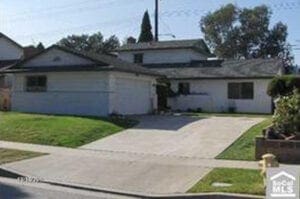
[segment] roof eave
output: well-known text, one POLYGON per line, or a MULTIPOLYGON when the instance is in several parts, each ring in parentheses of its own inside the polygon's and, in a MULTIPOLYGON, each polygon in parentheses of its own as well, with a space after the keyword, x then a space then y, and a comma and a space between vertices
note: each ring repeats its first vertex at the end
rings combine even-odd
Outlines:
POLYGON ((151 76, 158 77, 167 77, 164 75, 159 73, 153 72, 154 73, 150 72, 145 72, 139 71, 141 72, 132 71, 124 69, 120 69, 112 68, 111 71, 122 72, 136 74, 151 76))
POLYGON ((236 77, 229 76, 215 77, 167 77, 168 79, 173 80, 210 80, 227 79, 225 80, 232 79, 271 79, 277 76, 278 75, 272 75, 274 76, 269 75, 271 76, 252 76, 242 77, 244 76, 236 77))
POLYGON ((8 74, 27 73, 40 73, 59 72, 71 72, 88 71, 86 72, 95 71, 109 71, 124 72, 128 73, 145 75, 150 76, 160 77, 164 77, 166 76, 161 74, 155 73, 141 72, 131 71, 123 69, 118 69, 111 67, 92 68, 88 68, 72 69, 67 69, 65 68, 59 69, 59 67, 55 69, 44 69, 44 70, 40 68, 38 69, 31 69, 33 68, 27 69, 26 68, 20 69, 16 69, 6 70, 0 71, 0 74, 8 74))
POLYGON ((153 48, 155 47, 151 48, 147 48, 133 49, 116 49, 115 52, 126 52, 135 51, 133 52, 140 51, 144 51, 159 50, 169 50, 184 49, 194 49, 194 47, 192 46, 188 47, 186 46, 184 47, 167 47, 153 48))

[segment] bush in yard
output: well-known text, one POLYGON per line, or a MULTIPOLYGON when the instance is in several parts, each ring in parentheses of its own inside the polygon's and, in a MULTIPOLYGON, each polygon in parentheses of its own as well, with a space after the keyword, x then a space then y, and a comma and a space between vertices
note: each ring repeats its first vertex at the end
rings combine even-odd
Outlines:
POLYGON ((280 76, 276 77, 269 83, 267 91, 268 95, 274 98, 281 96, 288 96, 293 94, 293 90, 296 89, 300 89, 300 76, 290 75, 286 75, 284 76, 280 76))
POLYGON ((282 133, 291 133, 300 132, 300 91, 295 89, 292 95, 286 96, 282 96, 277 100, 276 105, 276 110, 273 117, 273 123, 276 130, 282 133))

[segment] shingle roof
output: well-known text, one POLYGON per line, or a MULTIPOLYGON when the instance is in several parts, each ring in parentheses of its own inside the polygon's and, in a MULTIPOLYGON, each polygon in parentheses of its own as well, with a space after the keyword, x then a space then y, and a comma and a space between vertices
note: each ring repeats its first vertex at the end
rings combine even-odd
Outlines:
POLYGON ((231 78, 270 78, 278 75, 281 70, 282 66, 282 61, 278 59, 253 59, 249 60, 231 60, 223 61, 218 60, 210 61, 206 60, 200 61, 193 61, 189 63, 167 64, 159 64, 145 65, 145 67, 164 74, 167 78, 174 79, 208 79, 231 78))
POLYGON ((114 56, 97 54, 87 53, 78 52, 68 48, 55 45, 50 47, 28 59, 24 60, 9 68, 2 72, 8 73, 29 72, 36 72, 67 71, 104 71, 102 70, 111 71, 116 71, 133 73, 149 75, 158 76, 164 76, 159 73, 148 69, 139 65, 127 62, 119 59, 114 56), (54 48, 58 49, 90 60, 94 62, 94 64, 88 65, 66 66, 54 66, 32 67, 23 67, 23 64, 48 51, 54 48))
POLYGON ((149 42, 129 43, 122 46, 117 49, 117 51, 132 51, 151 50, 155 50, 174 49, 188 49, 188 48, 196 50, 201 52, 207 55, 212 55, 209 49, 203 39, 195 39, 191 40, 173 40, 169 41, 149 42))

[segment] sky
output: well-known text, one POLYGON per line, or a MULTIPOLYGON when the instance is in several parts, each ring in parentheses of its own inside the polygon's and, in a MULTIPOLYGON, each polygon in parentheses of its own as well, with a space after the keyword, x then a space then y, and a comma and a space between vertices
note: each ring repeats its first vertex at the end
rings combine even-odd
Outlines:
MULTIPOLYGON (((25 0, 1 0, 0 7, 0 32, 2 32, 24 46, 42 42, 47 46, 55 43, 65 36, 72 34, 91 34, 100 31, 106 38, 112 35, 116 35, 123 42, 127 36, 132 36, 137 37, 139 33, 142 17, 145 10, 148 10, 153 20, 154 6, 154 0, 25 0)), ((292 46, 296 64, 300 65, 300 0, 160 0, 160 40, 168 40, 173 39, 170 34, 176 35, 176 39, 186 39, 203 38, 199 25, 200 18, 207 13, 215 10, 228 3, 233 3, 240 7, 253 7, 259 5, 264 4, 270 7, 273 13, 271 20, 271 26, 280 21, 288 25, 288 29, 289 33, 288 40, 292 46)))

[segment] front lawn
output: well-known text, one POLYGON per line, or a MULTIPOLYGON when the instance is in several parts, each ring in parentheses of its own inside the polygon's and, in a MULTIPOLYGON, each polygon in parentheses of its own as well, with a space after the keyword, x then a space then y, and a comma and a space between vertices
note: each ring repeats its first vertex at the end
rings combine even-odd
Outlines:
POLYGON ((116 118, 112 119, 96 118, 90 118, 70 116, 57 116, 33 114, 28 114, 9 112, 0 112, 0 140, 19 142, 38 144, 59 146, 72 147, 77 147, 116 133, 130 127, 132 127, 136 122, 128 119, 122 119, 116 118))
POLYGON ((37 157, 45 154, 33 152, 24 151, 16 150, 6 149, 0 148, 0 165, 3 164, 21 160, 26 159, 37 157))
POLYGON ((255 160, 255 137, 259 135, 262 135, 262 130, 267 127, 271 125, 272 121, 272 120, 269 116, 269 118, 258 124, 252 127, 247 131, 230 146, 224 151, 215 158, 219 159, 238 160, 246 160, 250 161, 255 160))
POLYGON ((202 179, 187 192, 193 193, 214 192, 224 192, 233 193, 248 194, 261 195, 265 195, 262 176, 260 174, 259 170, 240 169, 224 168, 218 168, 214 169, 202 179), (232 186, 225 187, 219 186, 223 183, 225 183, 232 186), (213 187, 214 183, 219 183, 218 186, 214 186, 213 187))

